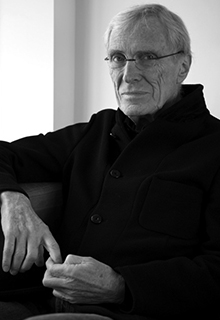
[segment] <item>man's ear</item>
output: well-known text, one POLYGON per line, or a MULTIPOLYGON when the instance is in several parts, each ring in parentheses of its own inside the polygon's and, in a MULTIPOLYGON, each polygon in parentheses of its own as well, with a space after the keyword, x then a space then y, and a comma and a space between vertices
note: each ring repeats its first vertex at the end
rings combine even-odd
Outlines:
POLYGON ((179 66, 179 71, 177 75, 177 83, 179 84, 183 82, 187 76, 191 65, 191 57, 190 55, 186 55, 180 59, 179 66))

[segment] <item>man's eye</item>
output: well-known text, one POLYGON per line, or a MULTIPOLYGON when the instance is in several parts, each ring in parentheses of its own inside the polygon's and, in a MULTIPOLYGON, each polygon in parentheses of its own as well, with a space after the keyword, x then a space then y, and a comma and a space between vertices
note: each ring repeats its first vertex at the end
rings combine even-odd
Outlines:
POLYGON ((124 62, 126 58, 125 57, 124 55, 120 54, 115 54, 111 57, 111 61, 121 63, 119 62, 124 62))

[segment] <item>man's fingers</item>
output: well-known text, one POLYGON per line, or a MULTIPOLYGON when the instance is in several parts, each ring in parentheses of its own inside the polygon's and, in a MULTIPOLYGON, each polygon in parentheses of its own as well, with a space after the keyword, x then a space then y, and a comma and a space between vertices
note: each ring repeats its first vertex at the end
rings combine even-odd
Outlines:
POLYGON ((60 284, 67 278, 63 279, 63 265, 61 264, 55 264, 53 260, 49 257, 47 261, 46 260, 46 265, 47 269, 44 275, 43 281, 43 285, 47 287, 54 288, 58 288, 62 285, 60 284))
POLYGON ((63 276, 64 268, 63 264, 59 264, 55 263, 51 257, 50 256, 46 262, 46 266, 47 270, 45 274, 46 277, 47 275, 47 278, 54 277, 58 278, 62 278, 63 276))
POLYGON ((2 264, 3 271, 10 272, 13 276, 19 272, 24 272, 30 269, 34 263, 38 266, 44 266, 44 247, 46 248, 54 262, 58 263, 62 263, 61 253, 59 247, 57 243, 54 239, 51 233, 44 238, 43 244, 38 245, 34 242, 30 241, 26 242, 25 238, 26 237, 22 235, 18 238, 13 237, 15 236, 5 237, 3 253, 2 264))
POLYGON ((26 254, 26 244, 25 237, 23 237, 19 238, 19 240, 12 236, 8 237, 7 236, 5 237, 3 253, 2 265, 3 271, 7 272, 11 271, 9 272, 13 275, 16 275, 20 270, 22 264, 26 254))
POLYGON ((35 264, 39 267, 43 266, 44 264, 44 248, 41 244, 38 251, 38 258, 35 262, 35 264))
POLYGON ((25 236, 21 236, 19 239, 15 239, 15 248, 13 256, 11 261, 10 272, 12 275, 16 275, 20 270, 22 264, 25 259, 26 255, 26 241, 25 236))
POLYGON ((46 262, 46 266, 47 270, 45 274, 45 278, 48 279, 63 279, 64 281, 73 277, 74 270, 73 269, 73 265, 61 264, 54 263, 54 262, 50 256, 46 262))
POLYGON ((37 245, 33 242, 29 241, 28 244, 28 248, 26 257, 23 263, 20 271, 23 272, 30 269, 33 264, 35 263, 39 267, 44 265, 44 247, 49 252, 50 256, 54 262, 58 263, 62 263, 62 260, 60 251, 59 246, 55 240, 49 230, 46 235, 45 235, 41 244, 37 245))
POLYGON ((15 239, 14 237, 10 237, 10 238, 6 236, 4 242, 3 254, 2 263, 2 267, 4 272, 8 272, 10 270, 11 266, 12 259, 14 251, 15 243, 15 239))
POLYGON ((31 268, 33 264, 35 264, 39 267, 43 266, 44 264, 44 249, 42 245, 41 245, 38 247, 31 242, 28 243, 27 253, 25 258, 19 271, 22 272, 24 272, 30 269, 31 268))
POLYGON ((66 257, 65 262, 67 264, 80 264, 85 262, 85 257, 74 255, 70 254, 66 257))
POLYGON ((44 244, 43 244, 46 249, 49 253, 52 260, 56 263, 62 263, 62 259, 60 249, 58 244, 50 232, 48 232, 46 236, 44 238, 44 244))
POLYGON ((65 288, 65 285, 67 280, 65 278, 61 278, 53 276, 51 276, 51 275, 47 270, 46 272, 43 279, 43 285, 47 287, 55 289, 56 288, 65 288))

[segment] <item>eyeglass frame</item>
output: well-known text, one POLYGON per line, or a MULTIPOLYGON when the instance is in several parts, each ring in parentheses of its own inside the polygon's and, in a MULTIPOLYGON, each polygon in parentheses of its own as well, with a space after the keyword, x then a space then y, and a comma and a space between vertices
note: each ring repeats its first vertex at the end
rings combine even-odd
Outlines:
MULTIPOLYGON (((155 57, 148 60, 150 61, 155 60, 159 60, 165 58, 179 54, 183 54, 184 52, 185 51, 181 50, 180 51, 166 55, 158 57, 155 57)), ((126 56, 125 55, 121 53, 122 57, 123 55, 125 59, 124 61, 125 63, 123 67, 126 65, 126 62, 133 61, 135 62, 137 59, 133 58, 126 58, 126 56)), ((109 60, 110 62, 110 58, 108 57, 107 56, 104 60, 108 62, 109 60)), ((114 67, 116 68, 112 68, 112 69, 116 69, 121 67, 114 67)))

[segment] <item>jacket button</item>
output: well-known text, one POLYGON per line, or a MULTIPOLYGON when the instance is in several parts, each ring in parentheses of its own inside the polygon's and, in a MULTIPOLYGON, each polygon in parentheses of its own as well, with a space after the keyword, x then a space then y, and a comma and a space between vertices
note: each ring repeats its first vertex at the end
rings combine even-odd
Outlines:
POLYGON ((110 175, 115 178, 116 178, 116 179, 120 177, 121 175, 120 171, 116 170, 117 169, 113 169, 110 171, 110 175))
POLYGON ((102 218, 99 214, 95 214, 93 215, 92 215, 90 219, 92 220, 90 221, 96 224, 100 224, 102 222, 102 218))

